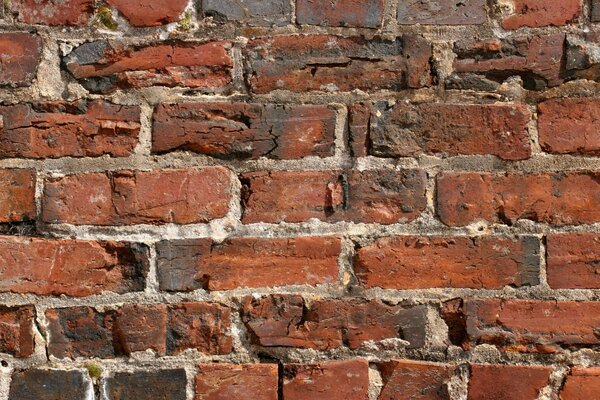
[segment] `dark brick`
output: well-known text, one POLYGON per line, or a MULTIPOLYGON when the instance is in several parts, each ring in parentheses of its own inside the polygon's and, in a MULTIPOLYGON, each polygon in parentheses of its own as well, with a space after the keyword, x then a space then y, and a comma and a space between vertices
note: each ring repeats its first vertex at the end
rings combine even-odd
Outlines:
POLYGON ((536 0, 511 0, 513 12, 502 19, 501 24, 504 29, 518 29, 524 27, 533 27, 531 28, 550 26, 562 26, 576 21, 581 13, 581 0, 564 0, 558 1, 536 0))
POLYGON ((459 2, 455 0, 423 1, 421 0, 401 0, 398 6, 397 19, 400 24, 407 25, 419 24, 428 25, 471 25, 482 24, 487 21, 487 9, 486 0, 471 0, 459 2))
POLYGON ((89 393, 93 393, 92 383, 89 379, 85 379, 83 373, 78 370, 63 371, 57 370, 51 370, 32 369, 23 371, 17 371, 12 374, 12 378, 10 386, 9 400, 80 400, 88 398, 89 393))
POLYGON ((171 370, 147 371, 125 372, 119 372, 104 381, 104 390, 107 395, 107 400, 138 400, 142 399, 163 400, 186 400, 186 395, 187 377, 184 369, 173 369, 171 370))
POLYGON ((339 0, 327 2, 316 0, 298 0, 296 4, 296 19, 299 24, 327 26, 359 27, 372 28, 376 28, 380 26, 383 20, 384 8, 384 0, 339 0))
POLYGON ((157 26, 178 21, 180 16, 183 12, 188 4, 188 0, 171 0, 167 1, 163 0, 106 0, 108 4, 116 8, 128 21, 132 26, 141 27, 157 26))
POLYGON ((241 22, 253 26, 283 26, 291 23, 291 3, 287 0, 246 0, 241 2, 237 0, 202 0, 202 8, 205 14, 212 17, 219 22, 228 20, 241 22))
POLYGON ((33 306, 10 307, 0 306, 0 352, 10 354, 19 358, 27 357, 33 354, 35 347, 35 342, 33 328, 35 313, 33 306))
POLYGON ((542 389, 549 383, 550 375, 552 371, 551 367, 535 366, 491 365, 471 365, 467 400, 524 400, 537 399, 542 389))

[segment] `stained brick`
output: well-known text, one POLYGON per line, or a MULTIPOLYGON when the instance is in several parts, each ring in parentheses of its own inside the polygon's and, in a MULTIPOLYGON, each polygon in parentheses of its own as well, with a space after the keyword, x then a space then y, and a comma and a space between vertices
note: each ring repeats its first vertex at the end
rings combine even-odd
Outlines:
POLYGON ((213 400, 236 399, 246 398, 256 400, 278 400, 278 366, 275 364, 244 364, 240 365, 232 364, 201 364, 199 367, 199 372, 196 377, 195 390, 195 400, 213 400))
POLYGON ((92 384, 90 380, 85 378, 82 371, 76 370, 63 371, 59 370, 55 370, 29 369, 30 370, 17 371, 12 374, 12 378, 10 386, 9 400, 38 400, 42 399, 53 400, 80 400, 86 398, 90 392, 93 392, 92 384))
POLYGON ((400 24, 407 25, 417 24, 430 25, 476 25, 485 23, 487 20, 487 6, 485 0, 472 0, 457 3, 455 0, 442 0, 434 2, 418 0, 401 0, 398 5, 397 19, 400 24))
POLYGON ((54 26, 60 26, 60 25, 81 27, 87 25, 90 19, 94 9, 94 0, 19 0, 10 2, 11 12, 16 15, 16 20, 28 24, 40 24, 54 26))
POLYGON ((372 28, 376 28, 380 26, 383 20, 384 8, 384 0, 339 0, 327 3, 313 0, 298 0, 296 4, 296 21, 300 24, 327 26, 359 27, 372 28))
POLYGON ((286 0, 246 0, 242 2, 235 0, 202 0, 202 8, 205 14, 212 17, 219 22, 223 21, 236 21, 253 26, 284 26, 291 22, 292 7, 290 2, 286 0))
POLYGON ((33 326, 35 314, 33 306, 11 307, 0 306, 0 352, 10 354, 19 358, 27 357, 33 354, 35 347, 35 342, 33 330, 33 326))
POLYGON ((562 26, 575 21, 581 13, 581 4, 580 0, 564 0, 553 2, 542 0, 510 0, 507 4, 511 7, 512 11, 508 16, 504 17, 501 23, 502 27, 509 30, 516 29, 523 27, 529 27, 562 26))
POLYGON ((35 219, 36 214, 35 193, 36 175, 34 170, 24 169, 0 169, 0 223, 26 221, 35 219))
POLYGON ((115 340, 119 342, 118 347, 122 349, 124 353, 129 354, 139 351, 153 350, 160 355, 166 354, 167 332, 167 306, 163 304, 156 305, 125 305, 118 310, 115 321, 115 328, 114 330, 115 340))
POLYGON ((161 0, 106 0, 108 4, 116 8, 128 21, 132 26, 141 27, 157 26, 178 21, 180 16, 183 12, 188 4, 188 0, 171 0, 167 1, 161 0))
POLYGON ((41 40, 38 36, 23 32, 3 33, 0 36, 0 86, 11 86, 15 87, 24 86, 29 86, 35 78, 40 60, 42 45, 41 40))
POLYGON ((478 400, 482 399, 491 400, 504 400, 508 399, 523 400, 536 399, 540 394, 540 392, 548 383, 552 369, 548 367, 536 366, 487 365, 472 365, 470 368, 470 375, 468 393, 468 400, 478 400))

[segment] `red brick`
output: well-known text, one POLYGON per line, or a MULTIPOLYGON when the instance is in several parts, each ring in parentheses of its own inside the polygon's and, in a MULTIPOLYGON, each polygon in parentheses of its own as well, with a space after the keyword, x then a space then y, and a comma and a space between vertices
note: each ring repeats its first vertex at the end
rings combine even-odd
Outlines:
POLYGON ((437 196, 438 214, 444 223, 451 226, 462 226, 480 220, 511 225, 520 219, 524 219, 557 225, 582 224, 600 222, 600 210, 596 207, 600 193, 600 176, 594 172, 562 172, 544 174, 518 174, 462 173, 443 173, 437 178, 438 186, 437 196))
POLYGON ((355 360, 332 361, 315 364, 288 364, 284 366, 283 377, 283 397, 287 400, 326 399, 331 400, 364 400, 368 398, 369 380, 369 365, 367 360, 357 359, 355 360))
POLYGON ((464 308, 468 338, 468 346, 485 343, 496 345, 506 350, 511 351, 550 353, 561 351, 562 348, 574 348, 594 346, 599 344, 598 327, 600 323, 600 302, 591 302, 524 300, 512 300, 486 299, 484 300, 465 300, 464 308))
POLYGON ((326 3, 316 0, 298 0, 296 6, 296 20, 298 24, 331 26, 377 28, 382 24, 384 9, 384 0, 339 0, 326 3))
POLYGON ((600 134, 596 123, 600 116, 600 103, 598 98, 566 98, 564 99, 553 99, 542 102, 538 108, 538 128, 540 144, 544 151, 555 154, 600 155, 600 134))
POLYGON ((172 369, 170 370, 144 371, 126 372, 117 372, 111 377, 104 380, 102 388, 108 400, 132 400, 150 398, 153 400, 187 400, 186 392, 187 382, 186 371, 183 369, 172 369))
POLYGON ((474 40, 465 40, 456 42, 454 48, 456 55, 454 62, 454 73, 446 83, 447 88, 458 89, 495 90, 500 83, 513 76, 520 76, 526 89, 533 90, 539 90, 560 85, 563 81, 563 69, 565 38, 565 34, 517 36, 504 39, 474 40))
POLYGON ((471 238, 467 237, 433 236, 401 236, 381 239, 374 244, 359 249, 356 256, 354 269, 359 282, 367 288, 380 287, 388 289, 455 288, 498 289, 508 285, 515 286, 534 285, 539 284, 539 241, 533 237, 524 237, 514 240, 496 237, 471 238))
POLYGON ((414 221, 426 207, 425 193, 426 173, 420 170, 372 170, 362 172, 357 171, 345 172, 328 171, 296 172, 279 171, 246 173, 241 176, 244 193, 244 211, 242 221, 246 223, 267 222, 301 222, 313 218, 331 222, 346 221, 387 224, 414 221))
POLYGON ((229 354, 232 350, 232 337, 228 334, 231 324, 231 313, 229 309, 216 303, 196 303, 188 302, 169 307, 168 318, 167 349, 169 355, 177 355, 188 349, 195 349, 206 354, 229 354))
POLYGON ((74 102, 59 102, 24 104, 9 106, 0 106, 0 156, 7 157, 49 158, 67 157, 98 157, 104 155, 123 157, 131 155, 138 142, 140 127, 140 107, 116 105, 106 102, 81 100, 74 102))
POLYGON ((255 26, 264 26, 268 27, 275 26, 284 26, 290 24, 292 12, 291 2, 288 0, 245 0, 241 2, 238 0, 202 0, 202 9, 207 16, 213 17, 213 21, 219 22, 236 21, 246 25, 255 26))
POLYGON ((530 158, 531 150, 528 130, 531 114, 527 106, 515 104, 453 104, 437 103, 409 104, 402 102, 390 107, 387 102, 380 102, 372 105, 356 106, 351 110, 356 113, 368 113, 368 116, 353 116, 351 120, 351 134, 357 155, 366 154, 382 157, 416 157, 423 154, 443 156, 470 155, 486 155, 491 154, 507 160, 518 160, 530 158), (361 143, 366 146, 366 150, 356 149, 361 143))
POLYGON ((114 334, 119 347, 126 354, 151 349, 160 355, 166 355, 167 307, 163 304, 157 305, 125 305, 119 309, 117 313, 114 334))
POLYGON ((33 330, 34 314, 35 312, 33 306, 11 307, 0 306, 0 353, 7 353, 19 358, 27 357, 33 354, 35 347, 35 342, 33 330))
POLYGON ((34 170, 24 169, 0 169, 0 223, 15 222, 33 220, 36 215, 35 193, 36 175, 34 170))
POLYGON ((199 372, 196 377, 195 390, 195 400, 218 400, 233 399, 274 400, 278 400, 278 366, 275 364, 245 364, 241 365, 229 364, 201 364, 199 367, 199 372))
POLYGON ((114 242, 102 242, 71 240, 54 240, 20 237, 0 236, 0 258, 4 267, 0 273, 0 292, 27 293, 48 295, 88 296, 106 291, 120 293, 143 290, 148 266, 147 249, 140 246, 114 242))
POLYGON ((9 400, 37 400, 41 399, 56 400, 80 400, 88 397, 93 391, 92 383, 89 379, 85 379, 81 370, 71 370, 67 371, 55 370, 30 369, 28 370, 17 370, 13 372, 10 385, 9 400))
POLYGON ((418 348, 424 344, 426 327, 426 309, 423 305, 407 308, 400 305, 392 306, 385 304, 378 300, 346 299, 330 299, 316 300, 308 306, 300 295, 273 295, 260 298, 246 297, 243 302, 242 319, 250 332, 254 343, 267 347, 294 347, 327 350, 338 348, 345 345, 352 349, 357 349, 366 341, 378 341, 391 338, 399 338, 409 342, 408 348, 418 348))
POLYGON ((231 73, 233 62, 229 52, 232 44, 222 41, 204 43, 190 42, 174 42, 167 44, 161 43, 136 47, 128 47, 121 42, 102 40, 83 44, 75 49, 62 60, 67 69, 85 88, 94 93, 107 93, 115 90, 153 86, 182 87, 198 88, 210 92, 217 91, 231 82, 231 73))
POLYGON ((447 385, 453 374, 454 368, 446 364, 438 364, 413 361, 397 360, 393 360, 377 365, 381 374, 383 385, 378 400, 385 400, 407 399, 414 400, 446 400, 450 399, 449 393, 447 389, 447 385))
POLYGON ((581 13, 581 4, 580 0, 563 0, 559 1, 533 0, 511 0, 508 3, 512 11, 510 16, 504 17, 501 23, 503 28, 511 30, 523 27, 529 27, 562 26, 575 21, 581 13))
POLYGON ((138 171, 121 171, 72 175, 46 181, 44 192, 42 219, 48 223, 66 223, 78 225, 158 224, 165 223, 187 224, 205 222, 225 216, 228 212, 230 195, 230 172, 223 167, 209 167, 198 170, 158 170, 146 172, 138 171))
POLYGON ((178 21, 180 16, 183 12, 188 4, 188 0, 171 0, 167 1, 161 0, 106 0, 108 4, 116 8, 128 21, 132 26, 139 27, 157 26, 178 21))
POLYGON ((491 365, 471 365, 468 393, 468 400, 532 400, 537 399, 541 391, 548 383, 552 371, 551 367, 535 366, 491 365))
POLYGON ((28 24, 40 24, 54 26, 84 26, 88 24, 94 9, 94 0, 19 0, 10 2, 11 12, 16 15, 16 20, 28 24))
POLYGON ((313 105, 271 105, 240 103, 182 103, 158 105, 154 113, 152 152, 163 153, 180 150, 189 151, 221 158, 247 158, 256 159, 263 157, 278 159, 299 159, 309 156, 329 157, 334 155, 334 149, 336 115, 335 110, 326 106, 313 105))
POLYGON ((598 367, 587 368, 579 367, 574 367, 567 376, 564 384, 560 392, 560 400, 586 400, 600 398, 600 368, 598 367))
POLYGON ((486 0, 471 0, 458 3, 454 0, 439 0, 434 2, 430 1, 414 0, 401 0, 398 5, 397 19, 400 24, 407 25, 419 24, 426 25, 473 25, 482 24, 487 21, 487 9, 486 0))
POLYGON ((379 39, 368 40, 361 37, 352 37, 348 38, 328 35, 317 35, 309 36, 293 35, 251 40, 244 53, 248 61, 247 77, 252 91, 256 93, 266 93, 273 90, 287 90, 295 92, 317 91, 351 91, 357 89, 367 90, 417 88, 431 85, 432 81, 429 61, 432 55, 431 45, 421 36, 408 35, 394 41, 379 39))
POLYGON ((269 287, 291 285, 305 285, 332 284, 338 280, 338 258, 341 251, 341 240, 337 238, 315 237, 299 237, 288 239, 233 238, 220 243, 214 243, 209 239, 197 239, 178 241, 164 241, 157 244, 157 266, 160 288, 169 291, 186 291, 199 289, 216 290, 228 290, 243 287, 269 287))
POLYGON ((38 36, 23 32, 3 33, 0 33, 0 69, 2 73, 0 75, 0 86, 6 85, 11 86, 29 86, 35 77, 40 59, 42 47, 41 39, 38 36))
POLYGON ((552 288, 577 289, 582 289, 586 288, 591 289, 600 288, 600 261, 598 255, 600 252, 600 235, 592 233, 573 233, 569 234, 552 234, 548 236, 546 240, 547 264, 547 277, 548 283, 552 288))

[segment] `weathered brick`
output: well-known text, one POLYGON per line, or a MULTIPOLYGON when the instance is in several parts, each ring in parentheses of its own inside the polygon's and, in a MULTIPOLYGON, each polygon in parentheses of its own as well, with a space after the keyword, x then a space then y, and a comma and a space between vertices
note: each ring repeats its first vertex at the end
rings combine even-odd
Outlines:
POLYGON ((23 32, 16 32, 8 33, 2 32, 0 35, 0 86, 29 86, 35 77, 40 59, 42 47, 41 39, 38 36, 23 32))
POLYGON ((596 223, 600 221, 600 211, 596 206, 600 197, 600 181, 597 172, 567 172, 540 174, 522 174, 456 173, 444 172, 438 176, 437 207, 438 214, 444 223, 451 226, 464 226, 481 219, 496 223, 504 223, 510 225, 521 219, 560 225, 596 223))
POLYGON ((591 9, 591 18, 592 22, 599 22, 600 20, 600 0, 592 0, 591 9))
POLYGON ((494 90, 509 77, 516 76, 520 77, 525 88, 531 90, 541 90, 559 85, 563 82, 563 70, 565 35, 561 34, 517 36, 504 39, 474 40, 463 40, 455 43, 454 48, 456 55, 454 62, 454 74, 450 76, 446 83, 447 88, 460 89, 494 90))
POLYGON ((166 354, 167 308, 165 304, 151 305, 137 305, 125 305, 119 309, 116 315, 114 329, 114 335, 119 347, 126 354, 151 349, 160 355, 166 354))
POLYGON ((0 292, 27 293, 46 295, 86 296, 106 291, 120 293, 143 290, 148 266, 148 249, 141 246, 115 242, 102 242, 71 240, 54 240, 20 237, 0 236, 0 258, 4 267, 0 272, 0 292))
POLYGON ((139 171, 118 171, 102 173, 87 173, 46 180, 44 191, 42 219, 48 223, 68 223, 78 225, 156 224, 167 223, 189 224, 209 221, 226 215, 229 207, 230 189, 230 174, 227 169, 220 167, 209 167, 202 169, 139 171))
POLYGON ((140 108, 136 106, 121 106, 98 100, 91 101, 82 100, 74 102, 53 102, 0 106, 0 156, 7 157, 47 158, 70 157, 96 157, 104 155, 123 157, 131 155, 138 142, 140 127, 140 108))
POLYGON ((452 366, 445 364, 438 364, 414 361, 396 360, 392 360, 378 365, 378 369, 381 375, 383 384, 378 400, 395 400, 401 398, 415 400, 446 400, 450 399, 447 385, 452 377, 454 370, 452 366))
POLYGON ((36 175, 34 170, 24 169, 0 169, 0 223, 25 221, 34 219, 36 215, 35 193, 36 175))
POLYGON ((560 400, 585 400, 599 398, 600 396, 600 368, 598 367, 587 368, 579 367, 573 367, 567 376, 565 382, 560 391, 560 400))
POLYGON ((283 397, 287 400, 301 400, 321 398, 331 400, 363 400, 368 398, 369 380, 369 365, 367 360, 361 359, 354 360, 332 361, 315 364, 288 364, 284 366, 283 375, 283 397))
POLYGON ((585 79, 595 81, 600 81, 599 67, 600 61, 599 53, 600 49, 600 33, 591 31, 575 35, 567 35, 566 45, 565 80, 580 79, 585 79))
POLYGON ((339 0, 328 2, 324 2, 316 0, 298 0, 296 4, 296 21, 300 24, 327 26, 358 27, 373 28, 379 27, 382 23, 384 11, 384 0, 339 0))
POLYGON ((203 43, 187 42, 158 43, 153 45, 129 47, 121 42, 100 40, 83 44, 75 49, 63 59, 63 63, 69 72, 89 91, 95 93, 107 93, 115 90, 153 86, 182 87, 198 88, 210 92, 218 91, 231 82, 231 73, 233 62, 229 53, 231 43, 220 41, 203 43))
POLYGON ((107 400, 135 400, 149 398, 153 400, 186 400, 186 393, 187 379, 185 369, 173 369, 169 370, 125 372, 118 372, 113 376, 104 380, 103 385, 103 389, 107 396, 107 400))
POLYGON ((256 39, 251 41, 244 51, 247 61, 247 79, 253 92, 264 93, 278 89, 296 92, 315 91, 351 91, 356 89, 369 90, 389 89, 396 90, 429 86, 432 82, 430 63, 432 52, 431 45, 422 36, 408 35, 394 41, 379 39, 368 40, 362 37, 343 37, 327 35, 315 35, 309 36, 295 35, 256 39))
POLYGON ((285 26, 291 22, 291 16, 292 12, 291 3, 286 0, 246 0, 242 2, 235 0, 202 0, 202 8, 205 14, 214 18, 215 20, 224 22, 228 20, 241 22, 253 26, 285 26))
POLYGON ((202 288, 209 290, 226 290, 244 287, 267 287, 291 285, 302 285, 333 284, 338 278, 338 257, 341 251, 341 240, 337 238, 315 237, 300 237, 287 239, 233 238, 217 244, 208 239, 197 239, 178 241, 162 241, 157 244, 157 271, 161 290, 176 291, 188 291, 202 288))
POLYGON ((83 26, 87 25, 92 15, 94 8, 94 0, 19 0, 9 2, 12 13, 16 16, 16 20, 28 24, 40 24, 54 26, 58 26, 62 25, 69 26, 83 26))
POLYGON ((188 4, 188 0, 171 0, 167 1, 161 0, 106 0, 108 4, 116 8, 128 21, 132 26, 139 27, 157 26, 178 21, 180 16, 183 12, 188 4))
POLYGON ((271 105, 240 103, 181 103, 159 105, 154 112, 152 151, 159 154, 179 150, 189 151, 221 158, 247 158, 256 159, 263 157, 278 159, 299 159, 309 156, 329 157, 334 155, 336 116, 335 110, 327 106, 311 105, 271 105))
POLYGON ((30 369, 28 370, 20 370, 13 372, 10 387, 9 400, 38 400, 42 399, 53 400, 80 400, 88 397, 88 393, 93 393, 92 383, 91 380, 84 378, 82 371, 76 370, 63 371, 57 370, 30 369))
POLYGON ((598 98, 561 98, 544 101, 538 105, 538 129, 540 145, 544 151, 555 154, 595 155, 600 155, 600 132, 597 127, 596 121, 600 118, 600 103, 598 98))
POLYGON ((553 288, 578 289, 589 288, 591 289, 600 288, 600 283, 598 254, 600 253, 600 235, 592 233, 573 233, 569 234, 552 234, 547 237, 546 242, 547 276, 548 284, 553 288))
POLYGON ((491 154, 507 160, 519 160, 529 158, 531 154, 528 127, 531 117, 531 113, 526 105, 502 104, 457 104, 435 103, 409 104, 402 102, 390 107, 386 101, 372 104, 357 105, 351 109, 353 113, 367 113, 367 115, 353 116, 350 122, 353 147, 356 155, 370 155, 382 157, 416 157, 423 154, 446 156, 451 156, 467 154, 486 155, 491 154), (366 150, 358 149, 362 145, 366 146, 366 150))
POLYGON ((417 24, 430 25, 473 25, 482 24, 487 21, 487 9, 486 0, 477 0, 463 1, 458 3, 454 0, 427 1, 417 0, 401 0, 398 5, 397 19, 400 24, 407 25, 417 24))
POLYGON ((367 288, 379 287, 393 289, 452 288, 499 289, 508 285, 514 286, 535 285, 539 284, 539 240, 534 237, 522 237, 515 240, 490 236, 478 238, 443 236, 402 236, 382 239, 372 245, 360 248, 356 254, 354 270, 359 282, 367 288))
POLYGON ((275 364, 245 364, 241 365, 231 364, 201 364, 199 367, 199 372, 196 377, 195 390, 195 400, 220 400, 231 399, 278 400, 278 366, 275 364))
POLYGON ((550 353, 561 351, 561 348, 575 348, 599 345, 600 341, 597 332, 600 321, 600 302, 553 301, 529 300, 474 299, 464 301, 464 312, 466 316, 467 342, 468 347, 483 343, 496 345, 506 350, 511 351, 550 353))
POLYGON ((373 222, 387 224, 411 221, 417 219, 426 206, 425 192, 426 174, 422 170, 371 170, 362 172, 355 171, 345 172, 328 171, 300 172, 279 171, 246 173, 241 176, 244 193, 244 211, 242 219, 243 223, 270 222, 300 222, 315 218, 325 221, 349 221, 367 223, 373 222))
POLYGON ((334 349, 345 345, 352 349, 358 349, 364 341, 378 341, 390 338, 398 338, 409 342, 408 348, 418 348, 424 344, 426 327, 426 306, 416 306, 407 308, 400 305, 392 306, 385 304, 378 300, 346 299, 338 299, 316 300, 308 306, 300 295, 273 295, 259 298, 246 297, 243 302, 242 319, 252 335, 252 339, 256 344, 267 347, 288 347, 311 348, 322 350, 334 349))
POLYGON ((537 399, 542 389, 548 384, 552 368, 540 366, 487 365, 471 365, 468 392, 468 400, 505 400, 509 399, 514 400, 524 400, 537 399))
POLYGON ((228 334, 231 324, 231 313, 229 309, 218 304, 208 303, 192 303, 188 302, 169 307, 168 318, 167 347, 168 354, 175 355, 182 353, 187 349, 195 349, 206 354, 226 354, 232 352, 232 337, 228 334))
POLYGON ((0 306, 0 353, 7 353, 19 358, 27 357, 33 354, 35 346, 34 334, 33 331, 34 309, 32 306, 10 307, 0 306))
POLYGON ((565 0, 557 1, 535 0, 510 0, 507 4, 511 10, 510 14, 502 19, 501 24, 504 29, 512 30, 524 27, 529 27, 562 26, 575 21, 581 13, 581 4, 580 0, 565 0))

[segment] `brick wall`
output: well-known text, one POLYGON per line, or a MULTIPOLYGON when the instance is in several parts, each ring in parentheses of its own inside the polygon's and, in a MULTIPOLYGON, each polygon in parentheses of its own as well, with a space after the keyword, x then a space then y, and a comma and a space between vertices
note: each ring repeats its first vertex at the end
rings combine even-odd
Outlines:
POLYGON ((244 0, 7 0, 0 7, 0 400, 255 400, 496 400, 600 399, 600 43, 600 1, 594 0, 244 0))

